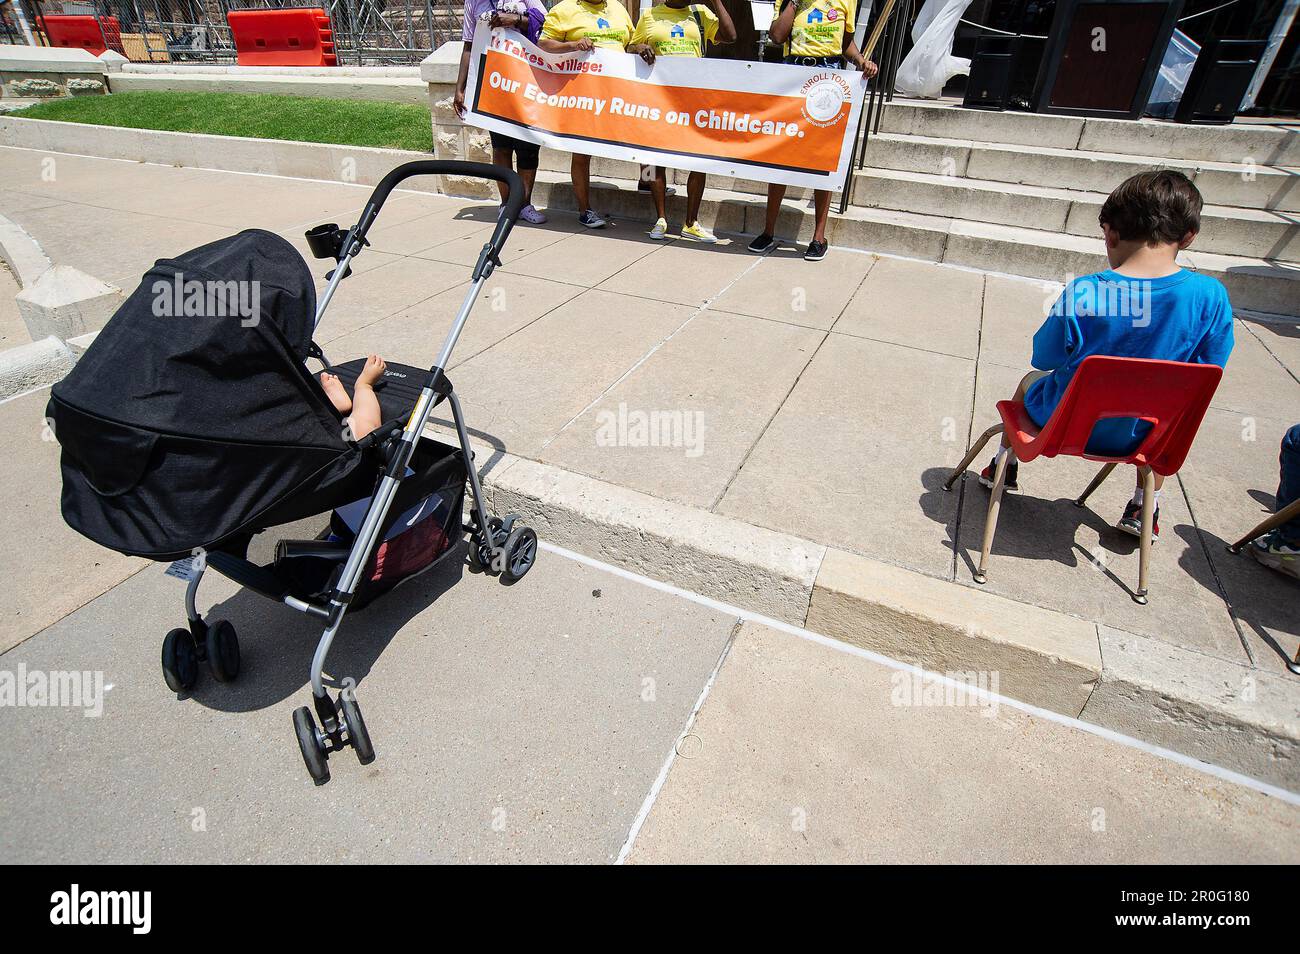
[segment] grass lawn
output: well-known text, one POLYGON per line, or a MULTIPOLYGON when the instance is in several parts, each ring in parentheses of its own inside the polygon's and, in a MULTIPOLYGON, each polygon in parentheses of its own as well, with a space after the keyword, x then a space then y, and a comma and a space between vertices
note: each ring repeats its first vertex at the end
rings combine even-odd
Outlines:
POLYGON ((40 103, 11 114, 18 117, 146 129, 423 151, 433 150, 430 112, 425 105, 298 97, 260 94, 167 92, 128 92, 97 96, 81 96, 40 103))

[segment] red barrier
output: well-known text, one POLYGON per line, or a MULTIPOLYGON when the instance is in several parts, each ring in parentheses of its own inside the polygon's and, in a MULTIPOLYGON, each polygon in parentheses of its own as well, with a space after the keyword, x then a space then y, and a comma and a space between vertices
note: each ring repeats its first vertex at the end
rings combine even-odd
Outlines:
POLYGON ((97 19, 88 15, 43 15, 39 22, 43 23, 51 46, 65 48, 81 48, 97 56, 110 48, 122 54, 120 25, 117 16, 108 16, 97 19))
POLYGON ((236 47, 238 64, 252 66, 337 66, 329 17, 322 8, 295 8, 288 9, 231 11, 226 15, 236 47))

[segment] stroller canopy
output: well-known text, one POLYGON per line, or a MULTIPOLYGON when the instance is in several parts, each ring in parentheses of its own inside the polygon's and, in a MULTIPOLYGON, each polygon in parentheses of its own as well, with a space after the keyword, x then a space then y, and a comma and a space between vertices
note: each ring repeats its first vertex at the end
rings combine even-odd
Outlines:
POLYGON ((160 559, 176 559, 198 548, 212 548, 230 536, 329 509, 341 493, 347 500, 366 495, 368 485, 350 479, 363 455, 344 436, 342 420, 306 366, 316 303, 312 274, 295 248, 282 237, 261 230, 248 230, 155 264, 68 375, 53 388, 47 415, 62 446, 63 514, 71 527, 113 550, 160 559), (325 492, 322 501, 302 500, 285 510, 288 499, 325 492))

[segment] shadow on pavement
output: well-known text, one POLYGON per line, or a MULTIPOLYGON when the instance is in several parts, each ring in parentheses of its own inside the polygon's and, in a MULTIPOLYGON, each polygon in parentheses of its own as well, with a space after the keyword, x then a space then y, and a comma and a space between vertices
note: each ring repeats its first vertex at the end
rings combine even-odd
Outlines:
MULTIPOLYGON (((1235 556, 1226 551, 1229 542, 1201 528, 1178 526, 1173 530, 1190 545, 1180 559, 1180 567, 1204 586, 1218 593, 1226 592, 1228 606, 1235 619, 1250 630, 1277 655, 1284 665, 1290 661, 1291 651, 1279 643, 1275 633, 1300 633, 1300 580, 1294 580, 1257 563, 1245 550, 1235 556), (1202 540, 1206 548, 1215 578, 1206 579, 1203 562, 1188 557, 1202 540)), ((1270 668, 1270 661, 1260 658, 1256 663, 1270 668)))

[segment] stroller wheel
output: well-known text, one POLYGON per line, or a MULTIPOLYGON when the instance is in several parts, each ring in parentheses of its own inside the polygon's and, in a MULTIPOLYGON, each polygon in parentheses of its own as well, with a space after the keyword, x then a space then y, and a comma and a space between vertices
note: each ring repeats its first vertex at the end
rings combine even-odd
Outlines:
POLYGON ((240 649, 235 629, 229 621, 222 620, 207 628, 206 652, 209 668, 214 678, 220 682, 229 682, 237 676, 240 670, 240 649))
POLYGON ((330 773, 327 765, 325 748, 310 710, 304 705, 293 712, 293 724, 302 756, 308 771, 316 785, 322 785, 329 781, 330 773))
POLYGON ((374 760, 375 752, 359 707, 354 697, 347 691, 339 696, 339 707, 349 743, 353 747, 359 761, 363 765, 368 764, 374 760))
POLYGON ((189 690, 196 683, 198 672, 198 661, 197 652, 192 635, 187 629, 177 628, 167 634, 162 644, 161 661, 164 677, 169 689, 177 693, 189 690))
POLYGON ((537 549, 537 535, 530 527, 520 527, 512 531, 503 548, 505 552, 505 566, 502 575, 506 582, 512 583, 522 578, 531 568, 535 562, 537 549))

